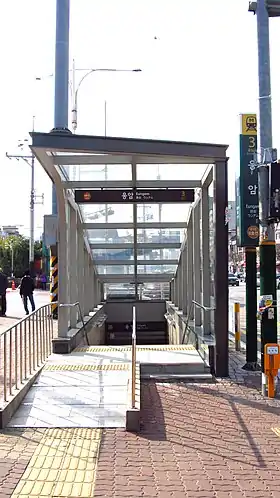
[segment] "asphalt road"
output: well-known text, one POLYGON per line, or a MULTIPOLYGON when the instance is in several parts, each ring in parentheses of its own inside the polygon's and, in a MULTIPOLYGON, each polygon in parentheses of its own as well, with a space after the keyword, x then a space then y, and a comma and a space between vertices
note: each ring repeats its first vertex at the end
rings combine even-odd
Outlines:
MULTIPOLYGON (((240 282, 240 283, 239 287, 237 287, 229 286, 229 298, 230 302, 239 302, 240 304, 245 306, 246 296, 246 287, 244 282, 240 282)), ((280 290, 277 290, 277 298, 278 306, 280 309, 280 290)), ((259 288, 257 289, 258 295, 258 299, 260 295, 260 289, 259 288)))
MULTIPOLYGON (((229 320, 229 330, 233 333, 233 325, 232 304, 235 302, 239 302, 241 306, 240 311, 241 338, 241 340, 245 345, 246 341, 246 288, 245 283, 240 283, 239 287, 229 287, 229 303, 230 307, 229 320)), ((278 329, 278 339, 280 342, 280 290, 277 290, 277 307, 278 329)), ((257 323, 258 335, 258 349, 260 350, 261 339, 260 338, 260 322, 258 319, 257 323)), ((260 294, 260 290, 258 289, 257 295, 259 300, 260 294)), ((256 308, 256 314, 257 312, 257 306, 256 308)))
MULTIPOLYGON (((239 286, 240 287, 234 287, 230 286, 229 289, 229 304, 233 304, 235 302, 239 302, 241 306, 241 322, 243 318, 243 315, 245 318, 246 308, 246 288, 245 283, 241 282, 239 286)), ((280 324, 280 290, 277 290, 277 307, 278 327, 280 324)), ((257 296, 259 301, 260 295, 260 289, 257 290, 257 296)), ((257 311, 257 306, 256 308, 256 313, 257 311)))

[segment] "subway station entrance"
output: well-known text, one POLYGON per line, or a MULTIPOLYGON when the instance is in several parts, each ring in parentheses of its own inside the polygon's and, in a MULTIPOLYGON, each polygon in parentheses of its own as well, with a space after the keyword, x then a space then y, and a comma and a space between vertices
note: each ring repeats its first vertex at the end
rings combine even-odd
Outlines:
POLYGON ((117 345, 131 344, 132 308, 136 305, 137 323, 137 337, 139 344, 194 345, 200 353, 212 351, 204 360, 210 362, 212 370, 217 376, 228 376, 228 243, 226 214, 227 210, 227 146, 223 145, 78 135, 59 133, 37 133, 32 133, 32 152, 56 186, 58 214, 58 235, 56 243, 51 249, 58 257, 58 337, 53 343, 54 352, 68 352, 77 346, 79 323, 89 320, 100 328, 105 327, 104 335, 100 335, 98 344, 117 345))

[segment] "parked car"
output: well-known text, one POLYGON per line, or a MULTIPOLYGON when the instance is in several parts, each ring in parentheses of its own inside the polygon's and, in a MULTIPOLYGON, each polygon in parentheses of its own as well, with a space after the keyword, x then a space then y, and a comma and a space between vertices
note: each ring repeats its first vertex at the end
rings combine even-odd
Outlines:
POLYGON ((236 275, 232 274, 234 273, 229 273, 228 276, 228 285, 235 286, 239 286, 239 280, 236 275))

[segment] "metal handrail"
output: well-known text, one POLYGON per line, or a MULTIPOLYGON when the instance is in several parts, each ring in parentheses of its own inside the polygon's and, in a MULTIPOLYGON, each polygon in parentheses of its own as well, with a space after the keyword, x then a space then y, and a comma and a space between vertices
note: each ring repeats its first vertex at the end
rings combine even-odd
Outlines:
POLYGON ((187 318, 185 329, 182 340, 182 344, 184 344, 185 339, 188 328, 189 330, 189 325, 190 317, 192 313, 194 306, 196 306, 203 310, 205 312, 215 311, 216 308, 214 307, 207 307, 198 302, 194 300, 193 299, 190 305, 189 312, 187 318))
POLYGON ((197 302, 198 301, 193 300, 192 303, 196 306, 204 310, 205 311, 215 311, 216 308, 214 307, 207 307, 203 305, 202 304, 197 302))
POLYGON ((82 313, 80 304, 79 302, 75 302, 75 303, 64 303, 59 304, 59 307, 64 308, 70 307, 68 308, 74 307, 78 307, 79 312, 81 321, 83 326, 82 329, 84 329, 86 340, 88 346, 90 345, 86 329, 86 325, 84 321, 82 313))
POLYGON ((51 353, 51 347, 53 336, 53 318, 51 310, 54 303, 49 303, 38 308, 23 319, 21 319, 0 334, 0 365, 3 369, 3 396, 4 402, 8 402, 8 396, 12 396, 14 389, 19 389, 21 385, 32 375, 37 371, 51 353))
POLYGON ((132 335, 132 363, 131 376, 132 374, 131 383, 131 401, 132 409, 136 409, 136 308, 134 305, 133 310, 133 314, 132 335))

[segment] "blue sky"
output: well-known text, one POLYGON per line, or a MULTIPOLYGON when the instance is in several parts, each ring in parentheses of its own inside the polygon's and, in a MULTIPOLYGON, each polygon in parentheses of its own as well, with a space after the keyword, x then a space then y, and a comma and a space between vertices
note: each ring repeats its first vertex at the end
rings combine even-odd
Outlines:
MULTIPOLYGON (((142 68, 141 74, 96 73, 86 79, 79 95, 79 110, 78 133, 104 134, 104 102, 106 98, 108 111, 107 134, 112 135, 223 143, 229 144, 229 197, 233 199, 235 170, 239 159, 238 141, 239 127, 239 113, 258 112, 256 17, 248 12, 248 0, 142 0, 71 0, 71 59, 75 57, 77 68, 142 68)), ((32 116, 36 115, 36 130, 49 131, 53 126, 53 78, 47 76, 54 71, 55 19, 55 0, 10 0, 0 4, 1 25, 0 40, 3 49, 1 80, 2 110, 0 154, 1 166, 0 224, 18 223, 28 234, 30 170, 24 162, 10 161, 4 157, 6 152, 16 153, 18 141, 27 136, 32 126, 32 116), (37 75, 45 77, 39 82, 34 80, 37 75)), ((273 126, 273 146, 280 148, 280 77, 278 49, 280 42, 279 20, 273 19, 271 23, 271 51, 273 126)), ((36 205, 36 219, 37 233, 41 231, 43 213, 50 213, 50 183, 41 168, 36 167, 36 192, 45 194, 45 206, 36 205)))

